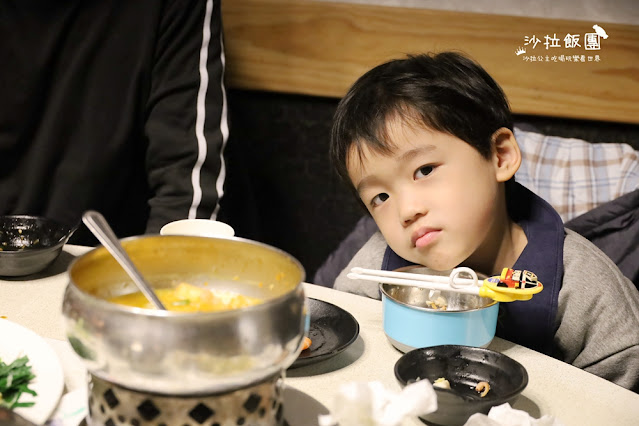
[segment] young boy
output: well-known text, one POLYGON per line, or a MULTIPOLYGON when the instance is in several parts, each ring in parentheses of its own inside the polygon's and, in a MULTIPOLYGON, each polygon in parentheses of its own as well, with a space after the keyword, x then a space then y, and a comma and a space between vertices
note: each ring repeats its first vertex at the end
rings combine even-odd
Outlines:
POLYGON ((339 173, 352 187, 380 229, 355 256, 335 282, 337 289, 379 298, 378 286, 372 282, 347 279, 345 274, 354 266, 391 270, 416 263, 440 272, 464 265, 486 275, 499 275, 503 267, 533 271, 544 285, 544 290, 526 302, 502 303, 497 335, 567 362, 635 391, 639 391, 639 293, 631 281, 623 276, 614 263, 586 239, 564 228, 560 217, 548 203, 514 181, 513 177, 521 162, 521 154, 513 133, 511 113, 503 91, 482 67, 460 54, 445 52, 440 54, 412 56, 380 65, 363 75, 340 102, 335 115, 331 143, 331 157, 339 173))

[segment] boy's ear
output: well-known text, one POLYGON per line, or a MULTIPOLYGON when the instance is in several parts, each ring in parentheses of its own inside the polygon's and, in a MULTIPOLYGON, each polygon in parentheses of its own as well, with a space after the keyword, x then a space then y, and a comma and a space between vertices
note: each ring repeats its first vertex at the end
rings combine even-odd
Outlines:
POLYGON ((505 182, 512 178, 521 165, 521 152, 513 133, 509 128, 502 127, 493 133, 491 138, 493 150, 493 159, 495 167, 497 182, 505 182))

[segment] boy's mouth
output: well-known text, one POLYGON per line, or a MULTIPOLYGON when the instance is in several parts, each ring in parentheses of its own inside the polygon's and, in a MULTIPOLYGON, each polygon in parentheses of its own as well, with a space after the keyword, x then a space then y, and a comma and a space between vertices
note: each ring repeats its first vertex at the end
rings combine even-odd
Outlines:
POLYGON ((424 247, 432 242, 442 230, 426 227, 422 227, 413 233, 411 237, 411 242, 414 247, 420 248, 424 247))

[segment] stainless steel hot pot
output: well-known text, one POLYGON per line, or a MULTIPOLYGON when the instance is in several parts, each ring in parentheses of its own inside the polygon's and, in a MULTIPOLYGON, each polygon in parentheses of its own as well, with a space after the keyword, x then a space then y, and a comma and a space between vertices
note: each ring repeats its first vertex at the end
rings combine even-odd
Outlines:
POLYGON ((153 287, 162 288, 182 282, 237 291, 246 295, 264 298, 264 303, 246 308, 222 312, 200 313, 180 313, 128 307, 108 302, 106 298, 138 290, 122 269, 104 248, 97 248, 76 259, 68 268, 70 280, 64 296, 63 313, 68 338, 75 352, 84 360, 89 371, 99 378, 133 389, 167 395, 186 395, 222 393, 257 383, 286 369, 300 354, 302 338, 308 326, 303 289, 304 270, 298 261, 286 253, 270 246, 239 238, 210 238, 186 236, 145 236, 122 240, 123 247, 153 287))

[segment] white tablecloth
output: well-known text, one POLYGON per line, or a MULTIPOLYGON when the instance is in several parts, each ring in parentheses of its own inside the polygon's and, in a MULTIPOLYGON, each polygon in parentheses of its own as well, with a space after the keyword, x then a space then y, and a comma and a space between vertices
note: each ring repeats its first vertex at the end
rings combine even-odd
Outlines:
MULTIPOLYGON (((295 412, 288 412, 289 423, 296 418, 304 419, 303 426, 312 425, 316 414, 327 410, 339 384, 354 381, 380 381, 389 389, 399 391, 400 387, 394 376, 394 364, 402 354, 389 343, 383 331, 382 302, 310 284, 305 284, 306 295, 332 303, 351 313, 359 322, 360 334, 357 340, 343 352, 329 360, 288 371, 285 383, 290 387, 285 396, 288 407, 298 407, 295 412)), ((570 365, 496 337, 488 348, 502 352, 522 363, 528 371, 530 382, 514 406, 537 418, 547 414, 555 416, 566 425, 639 425, 639 395, 570 365)), ((68 281, 66 269, 73 257, 87 251, 84 247, 67 245, 59 259, 43 273, 21 279, 0 279, 0 315, 29 328, 48 339, 62 360, 67 391, 84 386, 84 372, 66 342, 62 325, 61 308, 64 290, 68 281)), ((416 419, 406 421, 406 425, 423 425, 416 419)))

